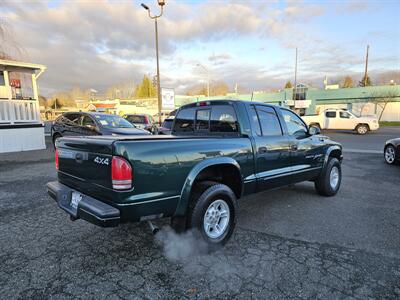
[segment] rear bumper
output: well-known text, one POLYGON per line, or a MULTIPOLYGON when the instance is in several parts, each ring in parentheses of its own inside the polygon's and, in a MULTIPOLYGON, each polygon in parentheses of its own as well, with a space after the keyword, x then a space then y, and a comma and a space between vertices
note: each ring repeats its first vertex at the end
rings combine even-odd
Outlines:
POLYGON ((116 227, 120 222, 120 211, 116 208, 89 196, 81 193, 67 186, 62 184, 57 181, 47 183, 47 189, 48 193, 58 204, 58 206, 69 214, 73 220, 80 218, 98 226, 105 227, 116 227), (72 193, 76 193, 80 199, 76 207, 71 206, 72 193))

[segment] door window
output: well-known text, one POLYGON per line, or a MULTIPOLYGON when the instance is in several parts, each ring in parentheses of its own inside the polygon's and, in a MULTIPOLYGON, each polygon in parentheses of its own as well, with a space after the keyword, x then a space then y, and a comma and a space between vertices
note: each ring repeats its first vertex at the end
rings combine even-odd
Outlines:
POLYGON ((92 128, 96 126, 94 121, 93 120, 93 119, 88 116, 82 116, 82 121, 81 125, 85 127, 92 127, 92 128))
POLYGON ((287 127, 288 133, 288 134, 293 136, 297 138, 297 139, 301 139, 307 137, 308 137, 308 132, 307 127, 301 119, 294 113, 288 110, 282 109, 281 110, 282 114, 287 127))
POLYGON ((259 119, 261 127, 262 135, 265 136, 273 136, 282 135, 282 130, 280 125, 279 120, 274 109, 270 107, 264 106, 257 106, 257 112, 259 119))
POLYGON ((326 117, 329 118, 336 118, 336 111, 329 111, 325 113, 326 117))
POLYGON ((256 135, 261 136, 261 129, 257 113, 254 106, 251 106, 250 109, 250 119, 251 125, 253 129, 256 134, 256 135))
POLYGON ((62 122, 66 123, 68 125, 79 125, 79 122, 81 115, 77 114, 66 114, 61 118, 62 122))
POLYGON ((340 113, 340 118, 349 119, 351 118, 351 115, 347 112, 340 111, 339 115, 340 113))

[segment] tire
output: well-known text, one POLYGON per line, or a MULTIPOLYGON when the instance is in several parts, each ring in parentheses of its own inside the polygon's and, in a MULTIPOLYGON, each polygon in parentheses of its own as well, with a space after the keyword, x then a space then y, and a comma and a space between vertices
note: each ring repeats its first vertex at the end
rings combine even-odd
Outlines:
POLYGON ((319 123, 313 123, 309 125, 312 126, 319 128, 320 132, 321 131, 321 127, 319 123))
POLYGON ((226 185, 214 182, 204 182, 197 185, 192 195, 190 204, 187 215, 187 228, 197 229, 197 234, 208 244, 208 248, 210 251, 214 251, 223 246, 229 239, 233 233, 236 221, 236 197, 233 191, 226 185))
POLYGON ((360 135, 364 135, 369 131, 369 127, 367 125, 363 124, 359 124, 355 129, 358 134, 360 135))
POLYGON ((390 165, 392 165, 396 163, 398 158, 396 154, 396 150, 394 146, 393 145, 389 145, 385 147, 384 154, 384 158, 386 163, 390 165))
POLYGON ((315 188, 318 194, 329 197, 335 195, 338 191, 340 187, 342 178, 341 165, 338 158, 330 157, 325 168, 321 173, 319 177, 315 182, 315 188))
POLYGON ((58 133, 55 133, 53 136, 53 144, 54 150, 56 148, 55 145, 56 140, 61 137, 62 137, 62 135, 58 133))

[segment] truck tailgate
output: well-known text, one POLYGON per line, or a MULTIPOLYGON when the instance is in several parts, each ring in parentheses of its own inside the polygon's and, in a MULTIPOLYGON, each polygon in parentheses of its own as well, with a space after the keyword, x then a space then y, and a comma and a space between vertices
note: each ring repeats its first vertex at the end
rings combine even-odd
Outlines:
POLYGON ((111 168, 113 141, 112 139, 66 138, 62 138, 57 141, 56 145, 59 159, 59 181, 80 190, 82 189, 86 191, 92 186, 111 188, 111 168))

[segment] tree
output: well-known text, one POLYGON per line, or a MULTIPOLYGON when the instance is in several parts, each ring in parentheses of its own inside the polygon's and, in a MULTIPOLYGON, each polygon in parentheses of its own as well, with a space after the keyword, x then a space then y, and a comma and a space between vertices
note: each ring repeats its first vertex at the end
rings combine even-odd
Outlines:
POLYGON ((353 81, 351 77, 350 76, 346 76, 343 81, 343 83, 342 87, 345 88, 352 88, 353 86, 353 81))
POLYGON ((152 82, 148 76, 144 75, 143 79, 140 85, 137 86, 135 92, 135 96, 141 98, 149 98, 157 96, 157 91, 155 87, 153 86, 152 82))
POLYGON ((284 88, 286 89, 290 88, 289 89, 293 87, 292 83, 290 82, 292 81, 287 81, 284 88))
POLYGON ((62 101, 61 101, 57 98, 56 97, 53 101, 52 106, 51 104, 50 108, 55 109, 59 109, 64 106, 62 101))
POLYGON ((372 86, 372 83, 369 76, 367 75, 366 81, 365 78, 365 74, 362 79, 359 83, 359 86, 362 87, 368 86, 372 86))
POLYGON ((400 98, 400 94, 394 89, 389 88, 383 91, 373 93, 370 97, 370 101, 381 108, 381 111, 378 118, 378 121, 380 121, 382 117, 387 105, 389 102, 393 102, 400 98))

